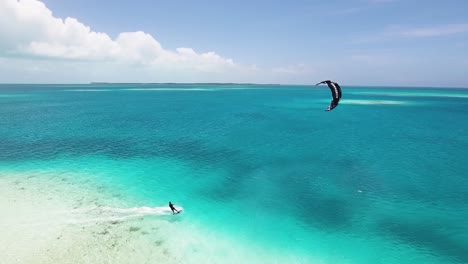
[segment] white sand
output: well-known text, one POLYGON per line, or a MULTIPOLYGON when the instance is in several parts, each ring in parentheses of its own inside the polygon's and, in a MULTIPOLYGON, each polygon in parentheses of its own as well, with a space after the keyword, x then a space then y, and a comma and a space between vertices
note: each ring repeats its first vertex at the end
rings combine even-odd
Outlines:
POLYGON ((163 240, 153 240, 158 237, 158 231, 163 224, 170 225, 169 221, 156 219, 159 225, 153 227, 144 224, 145 219, 144 214, 133 213, 124 215, 106 211, 101 209, 105 200, 110 201, 108 197, 94 187, 82 183, 80 186, 68 184, 66 179, 52 184, 50 180, 44 180, 41 174, 28 173, 28 175, 10 175, 0 174, 0 190, 2 194, 0 202, 1 217, 0 222, 0 250, 1 254, 0 263, 148 263, 152 260, 157 259, 159 263, 177 263, 178 258, 169 249, 162 246, 163 240))

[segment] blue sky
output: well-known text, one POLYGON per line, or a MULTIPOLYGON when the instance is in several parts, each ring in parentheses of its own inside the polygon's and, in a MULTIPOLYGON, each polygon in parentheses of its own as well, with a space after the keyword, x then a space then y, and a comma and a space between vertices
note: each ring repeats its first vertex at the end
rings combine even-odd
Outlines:
POLYGON ((268 1, 264 0, 240 1, 218 1, 210 0, 188 1, 123 1, 19 0, 0 0, 0 28, 8 26, 11 30, 0 29, 0 38, 11 40, 6 44, 0 44, 0 82, 87 82, 92 81, 165 82, 239 82, 309 84, 328 79, 351 85, 449 86, 468 87, 468 2, 460 0, 437 1, 401 0, 268 1), (65 22, 66 17, 74 18, 65 22))

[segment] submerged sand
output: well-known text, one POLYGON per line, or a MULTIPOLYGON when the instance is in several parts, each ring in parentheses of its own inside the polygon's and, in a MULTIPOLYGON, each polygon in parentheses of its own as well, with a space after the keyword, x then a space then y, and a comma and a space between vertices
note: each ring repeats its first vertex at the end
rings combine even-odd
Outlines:
POLYGON ((0 221, 0 250, 2 254, 0 263, 118 263, 311 263, 298 256, 276 254, 248 245, 241 245, 217 234, 200 228, 188 220, 189 215, 172 216, 168 208, 162 207, 148 207, 137 205, 130 206, 118 196, 88 181, 77 181, 81 176, 68 173, 45 177, 41 172, 15 173, 0 173, 0 207, 2 214, 0 221))
POLYGON ((159 229, 165 225, 170 226, 169 221, 159 221, 151 228, 147 224, 143 229, 144 215, 140 214, 127 215, 123 216, 101 209, 104 205, 104 201, 111 202, 119 202, 108 198, 105 193, 98 191, 96 187, 84 184, 79 185, 68 185, 65 177, 61 181, 52 183, 39 175, 2 175, 0 181, 2 218, 0 220, 0 226, 2 233, 0 240, 0 247, 4 253, 2 257, 1 263, 146 263, 150 259, 157 259, 163 263, 170 263, 177 262, 177 256, 171 253, 171 249, 163 246, 164 240, 154 240, 158 235, 159 229), (147 246, 151 244, 156 246, 147 246))

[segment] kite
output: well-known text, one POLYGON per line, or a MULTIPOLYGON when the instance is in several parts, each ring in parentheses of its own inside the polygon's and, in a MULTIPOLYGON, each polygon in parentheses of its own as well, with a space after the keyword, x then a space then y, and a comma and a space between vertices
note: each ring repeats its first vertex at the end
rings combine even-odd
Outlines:
POLYGON ((341 88, 336 82, 333 82, 329 80, 328 80, 315 84, 317 85, 326 83, 330 89, 332 93, 332 100, 329 106, 325 111, 330 111, 336 107, 338 105, 342 95, 341 88))

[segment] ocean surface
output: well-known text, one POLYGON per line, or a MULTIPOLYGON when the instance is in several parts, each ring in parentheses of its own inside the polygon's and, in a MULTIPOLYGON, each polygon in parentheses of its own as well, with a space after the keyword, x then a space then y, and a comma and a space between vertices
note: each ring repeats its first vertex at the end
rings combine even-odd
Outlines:
POLYGON ((329 112, 324 112, 332 98, 327 86, 154 84, 26 85, 0 85, 0 177, 15 177, 26 182, 26 175, 33 173, 50 186, 69 184, 83 188, 77 199, 92 193, 83 186, 99 187, 93 191, 108 195, 109 199, 93 200, 76 207, 109 209, 112 213, 130 216, 135 212, 149 220, 122 219, 118 221, 133 221, 133 231, 159 224, 173 230, 168 234, 137 233, 140 236, 163 236, 148 248, 167 246, 163 253, 172 252, 180 263, 382 263, 391 264, 420 263, 431 264, 468 263, 468 89, 381 87, 348 87, 342 84, 343 98, 338 107, 329 112), (176 216, 159 213, 171 201, 184 211, 176 216), (164 239, 173 239, 175 244, 163 243, 164 239))

